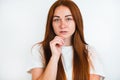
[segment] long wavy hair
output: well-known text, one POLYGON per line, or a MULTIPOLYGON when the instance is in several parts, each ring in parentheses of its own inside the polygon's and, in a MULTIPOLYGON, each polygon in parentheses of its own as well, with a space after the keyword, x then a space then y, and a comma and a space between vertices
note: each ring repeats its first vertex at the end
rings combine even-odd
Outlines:
MULTIPOLYGON (((65 6, 69 8, 71 12, 76 25, 76 29, 72 37, 71 44, 72 42, 73 50, 73 67, 72 76, 72 80, 89 80, 90 77, 89 74, 90 76, 89 72, 90 74, 89 67, 89 63, 88 50, 86 48, 87 43, 86 43, 84 39, 83 22, 82 18, 81 13, 77 5, 71 0, 57 0, 51 7, 48 13, 47 19, 46 26, 45 36, 44 39, 40 44, 42 43, 44 54, 46 66, 47 66, 47 65, 49 61, 51 56, 51 52, 49 42, 57 35, 54 32, 52 24, 54 12, 56 8, 62 5, 63 6, 65 6)), ((62 64, 61 57, 58 63, 58 69, 57 73, 56 80, 66 80, 66 77, 64 69, 62 64)))

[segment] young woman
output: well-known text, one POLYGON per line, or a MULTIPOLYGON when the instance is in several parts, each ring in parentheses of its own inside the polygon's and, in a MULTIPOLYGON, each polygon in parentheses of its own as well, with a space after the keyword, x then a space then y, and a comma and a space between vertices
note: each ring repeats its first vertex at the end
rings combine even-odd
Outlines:
POLYGON ((101 65, 98 60, 98 59, 95 55, 95 54, 90 47, 85 41, 84 39, 83 24, 82 17, 79 9, 75 3, 71 0, 58 0, 52 5, 49 11, 47 19, 46 28, 45 37, 43 41, 35 45, 32 50, 33 57, 32 62, 33 60, 33 65, 31 69, 30 68, 30 72, 32 75, 32 80, 99 80, 103 79, 103 73, 101 65))

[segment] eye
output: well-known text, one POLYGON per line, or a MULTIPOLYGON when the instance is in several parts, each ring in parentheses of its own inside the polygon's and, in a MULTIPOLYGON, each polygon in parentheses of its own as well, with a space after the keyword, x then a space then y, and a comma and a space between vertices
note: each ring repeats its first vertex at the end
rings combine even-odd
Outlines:
POLYGON ((55 18, 57 19, 53 19, 53 22, 59 22, 61 20, 59 19, 55 18))
POLYGON ((71 18, 66 18, 66 21, 70 21, 74 19, 71 18))

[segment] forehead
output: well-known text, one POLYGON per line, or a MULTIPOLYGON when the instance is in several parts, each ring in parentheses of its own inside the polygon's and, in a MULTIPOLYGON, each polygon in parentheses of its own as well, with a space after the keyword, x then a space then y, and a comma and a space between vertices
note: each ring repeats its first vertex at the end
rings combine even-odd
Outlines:
POLYGON ((72 15, 72 14, 69 8, 65 6, 61 5, 62 6, 57 7, 54 12, 54 16, 63 16, 68 15, 72 15))

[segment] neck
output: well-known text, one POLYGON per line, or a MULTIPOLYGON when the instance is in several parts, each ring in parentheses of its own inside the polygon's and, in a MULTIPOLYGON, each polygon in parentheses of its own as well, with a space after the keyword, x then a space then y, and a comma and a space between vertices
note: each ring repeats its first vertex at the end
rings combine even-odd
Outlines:
POLYGON ((64 41, 65 42, 64 45, 67 46, 71 46, 72 45, 71 42, 71 38, 65 38, 64 41))

